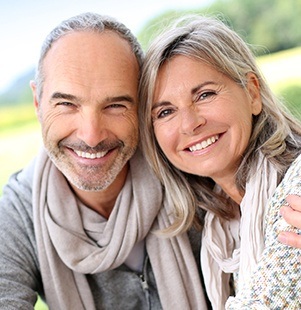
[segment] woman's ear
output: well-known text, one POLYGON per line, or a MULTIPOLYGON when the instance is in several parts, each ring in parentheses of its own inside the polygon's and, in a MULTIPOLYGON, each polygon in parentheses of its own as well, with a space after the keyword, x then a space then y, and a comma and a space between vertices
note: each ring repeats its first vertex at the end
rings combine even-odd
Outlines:
POLYGON ((262 110, 262 102, 260 92, 260 85, 259 81, 257 77, 254 73, 248 73, 247 76, 247 89, 250 96, 252 108, 252 114, 255 115, 259 115, 262 110))

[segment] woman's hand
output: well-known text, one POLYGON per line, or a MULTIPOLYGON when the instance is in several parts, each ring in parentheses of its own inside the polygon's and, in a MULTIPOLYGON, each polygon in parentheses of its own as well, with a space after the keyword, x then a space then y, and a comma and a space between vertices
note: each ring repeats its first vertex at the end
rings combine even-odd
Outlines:
MULTIPOLYGON (((281 207, 280 212, 280 213, 288 224, 290 224, 295 227, 301 229, 301 197, 296 195, 289 195, 286 199, 290 206, 285 206, 281 207)), ((278 237, 278 239, 281 243, 292 246, 292 247, 301 248, 301 235, 291 232, 281 232, 278 237)))

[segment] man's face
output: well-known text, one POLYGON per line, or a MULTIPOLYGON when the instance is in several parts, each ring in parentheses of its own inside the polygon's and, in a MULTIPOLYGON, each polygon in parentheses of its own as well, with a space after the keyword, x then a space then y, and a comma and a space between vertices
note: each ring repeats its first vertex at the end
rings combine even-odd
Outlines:
MULTIPOLYGON (((110 31, 106 31, 100 34, 92 32, 78 32, 66 35, 55 42, 45 57, 43 65, 43 73, 45 78, 40 102, 35 102, 42 129, 43 141, 50 157, 59 170, 65 175, 72 185, 81 190, 96 191, 107 188, 119 174, 123 174, 127 167, 126 163, 134 153, 138 142, 137 99, 138 78, 139 72, 138 63, 127 41, 110 31)), ((34 96, 36 91, 33 86, 34 96)))

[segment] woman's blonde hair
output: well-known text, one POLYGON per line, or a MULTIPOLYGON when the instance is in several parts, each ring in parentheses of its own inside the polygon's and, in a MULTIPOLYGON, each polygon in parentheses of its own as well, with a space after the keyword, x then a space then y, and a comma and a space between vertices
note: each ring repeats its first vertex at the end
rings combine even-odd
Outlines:
POLYGON ((222 217, 229 218, 234 216, 234 204, 226 198, 213 193, 214 182, 209 178, 197 176, 182 172, 176 168, 169 162, 156 141, 151 115, 156 79, 161 66, 168 60, 177 55, 183 55, 206 63, 233 80, 242 87, 245 88, 247 81, 247 74, 251 72, 257 76, 260 84, 260 93, 263 107, 261 112, 258 116, 254 117, 252 134, 249 145, 245 152, 242 162, 237 172, 237 187, 243 191, 246 183, 256 164, 257 157, 259 151, 273 163, 279 173, 279 177, 283 176, 288 167, 300 152, 301 138, 301 124, 287 112, 284 106, 274 95, 260 72, 251 49, 237 33, 217 18, 200 16, 189 16, 178 21, 154 40, 147 51, 142 71, 142 75, 140 83, 140 103, 139 110, 140 130, 142 147, 147 159, 164 186, 167 199, 174 207, 176 216, 176 221, 169 231, 172 235, 183 231, 190 227, 195 215, 195 207, 198 203, 203 209, 211 211, 222 217))

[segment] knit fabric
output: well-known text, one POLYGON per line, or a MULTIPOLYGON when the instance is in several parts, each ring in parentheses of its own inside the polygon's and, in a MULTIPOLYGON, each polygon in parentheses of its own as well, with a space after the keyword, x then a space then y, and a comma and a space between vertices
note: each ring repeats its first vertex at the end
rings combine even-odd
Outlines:
MULTIPOLYGON (((285 198, 290 194, 296 194, 301 196, 301 156, 299 156, 291 166, 269 201, 267 215, 264 222, 265 230, 265 247, 261 257, 256 267, 248 280, 244 282, 242 286, 237 293, 236 297, 231 297, 226 304, 226 309, 232 310, 237 309, 255 310, 268 309, 287 309, 294 310, 301 309, 301 264, 299 260, 301 256, 301 249, 297 249, 281 244, 277 239, 278 234, 282 231, 293 231, 301 234, 301 230, 292 227, 285 222, 279 213, 280 207, 286 204, 285 198)), ((236 282, 239 281, 239 274, 235 274, 236 282)))

